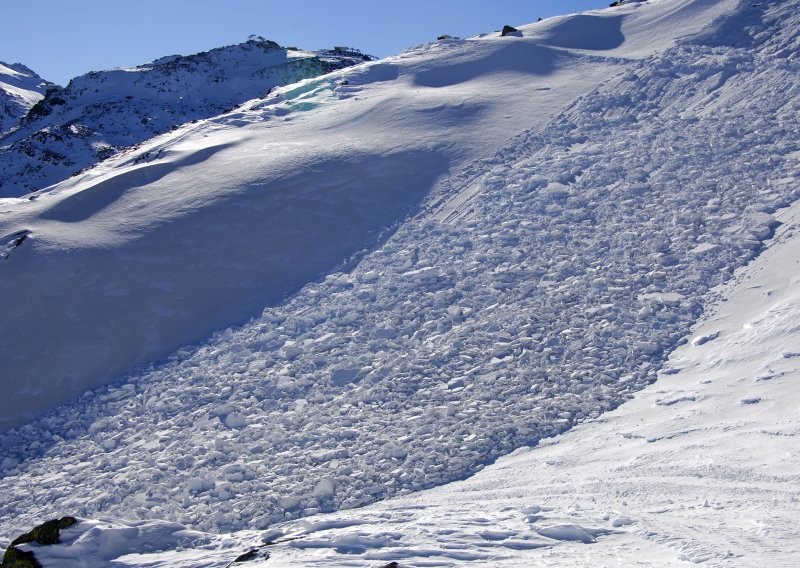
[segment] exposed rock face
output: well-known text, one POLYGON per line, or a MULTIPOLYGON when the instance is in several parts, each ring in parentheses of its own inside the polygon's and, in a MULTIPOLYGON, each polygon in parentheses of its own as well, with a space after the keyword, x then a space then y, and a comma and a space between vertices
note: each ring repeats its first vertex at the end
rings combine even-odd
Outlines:
POLYGON ((248 100, 266 95, 273 87, 289 84, 363 62, 371 58, 355 50, 310 52, 283 48, 274 42, 260 38, 252 38, 246 42, 188 56, 168 56, 140 66, 88 73, 72 80, 65 88, 50 85, 31 101, 19 127, 0 137, 0 168, 4 173, 0 183, 0 197, 21 196, 59 182, 123 149, 188 122, 221 114, 248 100))

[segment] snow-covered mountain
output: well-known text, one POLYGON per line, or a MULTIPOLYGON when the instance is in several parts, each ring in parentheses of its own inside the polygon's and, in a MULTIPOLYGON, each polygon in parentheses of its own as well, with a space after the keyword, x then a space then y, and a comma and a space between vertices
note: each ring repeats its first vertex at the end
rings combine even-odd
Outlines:
POLYGON ((89 73, 73 79, 65 88, 51 87, 44 98, 33 99, 19 128, 0 139, 0 167, 4 173, 0 180, 0 196, 20 196, 63 180, 119 151, 189 121, 215 116, 251 99, 265 95, 274 87, 292 83, 363 62, 370 57, 351 49, 310 52, 284 47, 263 38, 252 38, 245 42, 188 56, 170 56, 136 67, 89 73))
POLYGON ((785 210, 800 197, 800 142, 797 138, 799 18, 795 1, 652 0, 542 21, 511 32, 421 45, 396 56, 287 86, 218 117, 179 127, 33 198, 0 201, 2 334, 4 408, 0 492, 4 539, 56 515, 128 519, 83 521, 64 529, 63 546, 19 545, 56 565, 79 558, 84 565, 226 566, 247 549, 271 541, 252 556, 276 565, 457 565, 478 561, 497 566, 619 564, 752 566, 796 564, 791 521, 797 501, 796 338, 796 212, 785 210), (578 425, 561 439, 486 467, 497 458, 578 425), (741 272, 778 230, 781 246, 741 272), (486 469, 469 480, 428 493, 416 493, 486 469), (701 313, 717 313, 697 328, 701 313), (741 287, 718 288, 735 277, 741 287), (242 531, 221 536, 199 531, 242 531))
POLYGON ((54 85, 40 77, 33 71, 21 64, 8 64, 0 61, 0 136, 4 135, 12 129, 17 127, 22 119, 35 104, 43 98, 47 88, 54 85))

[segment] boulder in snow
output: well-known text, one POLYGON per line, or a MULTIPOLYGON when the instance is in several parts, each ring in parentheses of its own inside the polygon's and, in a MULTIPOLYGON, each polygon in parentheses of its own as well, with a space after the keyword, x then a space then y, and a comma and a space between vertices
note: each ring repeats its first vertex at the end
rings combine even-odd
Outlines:
POLYGON ((506 37, 504 36, 512 35, 521 37, 521 32, 517 29, 509 25, 504 25, 504 26, 501 32, 501 37, 506 37))

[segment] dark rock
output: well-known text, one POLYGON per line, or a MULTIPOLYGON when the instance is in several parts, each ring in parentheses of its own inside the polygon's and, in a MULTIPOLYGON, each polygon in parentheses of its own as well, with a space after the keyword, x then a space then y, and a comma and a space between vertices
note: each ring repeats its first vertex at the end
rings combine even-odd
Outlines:
POLYGON ((238 564, 260 559, 263 560, 269 559, 270 555, 268 552, 264 552, 259 558, 259 549, 253 549, 236 558, 231 564, 238 564))
POLYGON ((51 114, 52 109, 45 99, 41 99, 29 110, 27 115, 24 117, 23 122, 31 122, 36 119, 51 114))
POLYGON ((73 517, 66 516, 59 519, 54 519, 37 526, 29 532, 17 537, 6 550, 0 568, 41 568, 41 564, 37 561, 33 552, 21 550, 15 547, 20 544, 35 543, 42 545, 51 545, 60 543, 60 530, 71 526, 79 522, 73 517))
POLYGON ((64 518, 50 520, 36 527, 29 532, 22 535, 14 540, 11 544, 12 547, 21 544, 35 542, 41 545, 47 545, 58 544, 60 541, 60 530, 76 524, 77 520, 73 517, 62 517, 64 518))
POLYGON ((399 564, 398 563, 393 561, 394 562, 391 562, 382 567, 383 568, 399 568, 399 564))
POLYGON ((21 245, 25 240, 28 237, 29 231, 26 230, 17 234, 13 241, 13 245, 15 248, 21 245))
POLYGON ((0 568, 42 568, 42 566, 36 559, 32 551, 23 551, 11 546, 6 551, 3 558, 2 564, 0 568))
POLYGON ((504 37, 511 34, 519 33, 519 30, 513 27, 505 24, 501 32, 501 36, 504 37))

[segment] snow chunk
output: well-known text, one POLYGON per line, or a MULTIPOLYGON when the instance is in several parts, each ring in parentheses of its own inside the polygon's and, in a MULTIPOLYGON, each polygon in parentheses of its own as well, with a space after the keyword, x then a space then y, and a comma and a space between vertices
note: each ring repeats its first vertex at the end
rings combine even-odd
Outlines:
POLYGON ((547 186, 545 190, 545 194, 551 199, 558 201, 564 200, 568 197, 570 193, 568 187, 561 183, 556 182, 552 182, 547 186))
POLYGON ((691 254, 698 255, 717 249, 718 245, 711 243, 701 243, 689 251, 691 254))
POLYGON ((318 482, 314 488, 312 494, 312 496, 320 500, 329 498, 333 498, 335 494, 335 481, 329 478, 325 478, 318 482))
POLYGON ((242 428, 246 426, 246 420, 243 414, 234 412, 230 414, 225 418, 224 423, 228 428, 234 429, 238 429, 242 428))
POLYGON ((336 386, 341 386, 358 381, 363 370, 359 368, 344 368, 342 369, 338 369, 334 371, 331 377, 331 383, 336 386))
POLYGON ((588 544, 596 542, 595 538, 583 528, 577 525, 564 524, 540 528, 537 532, 542 536, 556 540, 565 541, 574 541, 588 544))
POLYGON ((685 299, 685 295, 675 292, 657 293, 647 293, 639 295, 638 299, 640 302, 651 301, 667 305, 676 305, 685 299))
POLYGON ((694 338, 690 343, 694 346, 699 346, 714 340, 719 336, 719 331, 712 333, 701 335, 694 338))
POLYGON ((215 482, 214 480, 197 477, 194 477, 189 479, 187 486, 188 491, 192 493, 198 493, 212 489, 215 487, 215 482))

